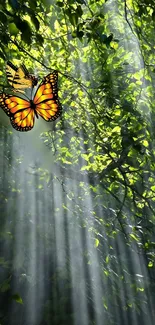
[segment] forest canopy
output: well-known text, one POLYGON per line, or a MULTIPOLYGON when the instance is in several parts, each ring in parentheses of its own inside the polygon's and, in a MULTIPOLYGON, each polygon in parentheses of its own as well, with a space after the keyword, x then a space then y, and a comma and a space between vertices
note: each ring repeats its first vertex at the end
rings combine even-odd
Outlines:
POLYGON ((67 0, 63 1, 45 0, 4 0, 0 5, 0 92, 10 93, 10 86, 6 77, 6 65, 9 60, 18 66, 24 63, 28 71, 36 76, 40 83, 43 77, 54 71, 58 71, 58 94, 62 107, 62 116, 53 122, 44 123, 37 120, 33 130, 22 134, 12 128, 8 117, 0 109, 0 145, 1 149, 0 162, 1 169, 0 180, 0 325, 18 325, 34 325, 102 325, 104 319, 104 325, 155 324, 155 284, 155 139, 155 95, 154 91, 155 79, 155 14, 154 1, 148 0, 67 0))

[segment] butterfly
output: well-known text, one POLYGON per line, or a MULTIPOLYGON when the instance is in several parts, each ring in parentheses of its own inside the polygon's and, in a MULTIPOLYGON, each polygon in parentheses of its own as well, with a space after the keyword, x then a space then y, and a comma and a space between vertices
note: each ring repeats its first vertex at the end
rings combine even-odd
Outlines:
POLYGON ((14 91, 17 91, 23 93, 25 92, 21 89, 28 88, 33 88, 38 83, 38 79, 33 75, 29 74, 29 73, 27 69, 24 64, 19 67, 17 67, 14 65, 9 61, 8 60, 6 67, 6 73, 9 84, 14 88, 14 91))
POLYGON ((43 79, 39 86, 35 92, 33 99, 27 100, 18 96, 13 95, 4 93, 0 93, 0 105, 6 114, 10 117, 10 121, 13 127, 18 131, 28 131, 32 129, 35 121, 35 117, 37 118, 40 116, 45 120, 49 122, 55 120, 60 116, 62 109, 61 105, 58 98, 58 89, 57 87, 58 73, 59 72, 55 71, 49 74, 45 77, 43 79))

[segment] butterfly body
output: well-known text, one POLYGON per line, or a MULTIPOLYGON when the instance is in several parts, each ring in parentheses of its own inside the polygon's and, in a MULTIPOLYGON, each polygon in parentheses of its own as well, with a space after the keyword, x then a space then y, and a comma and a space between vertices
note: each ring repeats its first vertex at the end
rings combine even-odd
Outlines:
POLYGON ((36 104, 32 101, 34 100, 30 100, 30 107, 33 111, 34 109, 34 113, 36 117, 36 118, 40 118, 39 117, 36 110, 36 104))
POLYGON ((0 96, 0 106, 4 111, 10 118, 11 123, 14 128, 19 131, 28 131, 32 129, 35 121, 35 117, 41 117, 48 122, 56 119, 60 116, 62 108, 60 103, 58 99, 58 94, 57 83, 58 75, 57 70, 43 78, 41 83, 35 92, 33 99, 27 100, 18 96, 1 93, 0 96))

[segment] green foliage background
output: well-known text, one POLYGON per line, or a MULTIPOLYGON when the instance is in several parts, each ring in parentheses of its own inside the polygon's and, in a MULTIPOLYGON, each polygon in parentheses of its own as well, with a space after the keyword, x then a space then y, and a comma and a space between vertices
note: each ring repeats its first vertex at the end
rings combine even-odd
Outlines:
MULTIPOLYGON (((42 140, 54 157, 55 173, 40 166, 35 166, 34 175, 24 171, 24 176, 19 183, 18 170, 22 162, 18 135, 4 126, 1 119, 0 140, 1 151, 0 162, 1 169, 0 216, 1 231, 0 236, 1 247, 0 256, 0 286, 1 298, 0 325, 17 324, 17 315, 20 315, 20 324, 30 325, 26 321, 27 305, 32 289, 41 283, 50 288, 49 297, 45 297, 42 309, 42 319, 30 323, 34 325, 76 324, 78 311, 72 308, 71 297, 74 290, 80 300, 82 293, 82 278, 76 274, 74 284, 71 280, 71 257, 76 249, 73 239, 69 242, 69 237, 73 233, 78 243, 79 233, 83 241, 81 254, 77 258, 77 263, 83 263, 85 271, 85 280, 87 288, 87 304, 90 324, 98 324, 95 315, 100 313, 105 317, 104 324, 146 324, 153 325, 155 320, 155 312, 152 305, 155 300, 155 269, 155 162, 154 151, 155 97, 154 92, 155 74, 155 12, 153 0, 118 0, 40 1, 5 0, 0 6, 0 79, 1 90, 8 90, 5 69, 6 61, 10 60, 19 65, 23 62, 29 70, 38 75, 40 79, 55 68, 59 71, 59 95, 63 108, 62 117, 55 125, 53 130, 41 134, 42 140), (38 276, 34 279, 26 272, 33 254, 29 249, 31 226, 30 222, 32 211, 29 207, 31 203, 31 195, 35 195, 37 206, 41 206, 41 213, 44 223, 37 222, 36 235, 36 242, 42 242, 46 250, 39 252, 41 261, 50 260, 51 271, 42 278, 38 276), (57 255, 55 243, 55 218, 61 218, 65 233, 65 245, 62 249, 66 257, 61 269, 57 267, 57 255), (102 285, 102 291, 95 279, 95 290, 91 286, 90 267, 96 267, 97 262, 99 266, 98 272, 102 285), (16 243, 20 238, 20 226, 26 234, 25 241, 16 252, 16 243), (60 202, 55 203, 55 184, 59 184, 60 202), (93 290, 99 294, 99 305, 94 307, 93 290), (86 241, 88 235, 92 244, 91 250, 86 241), (46 214, 51 215, 50 226, 49 220, 45 218, 46 214), (18 202, 23 208, 22 215, 18 202)), ((76 273, 76 265, 72 266, 76 273)))

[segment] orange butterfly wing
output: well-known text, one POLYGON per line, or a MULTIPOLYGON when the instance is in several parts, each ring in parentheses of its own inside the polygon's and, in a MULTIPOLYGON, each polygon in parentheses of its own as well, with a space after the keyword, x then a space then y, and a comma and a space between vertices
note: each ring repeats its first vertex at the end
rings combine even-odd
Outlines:
POLYGON ((48 121, 51 121, 57 119, 61 114, 62 108, 60 103, 58 99, 58 92, 57 85, 58 75, 57 71, 54 71, 54 72, 50 74, 45 77, 37 90, 35 95, 33 99, 33 102, 36 106, 35 110, 39 116, 40 115, 44 120, 48 121))
POLYGON ((14 128, 19 131, 28 131, 32 129, 34 125, 35 114, 33 108, 32 110, 30 101, 28 101, 17 96, 8 95, 3 93, 4 94, 0 94, 0 105, 4 111, 10 118, 11 123, 13 127, 14 128))

